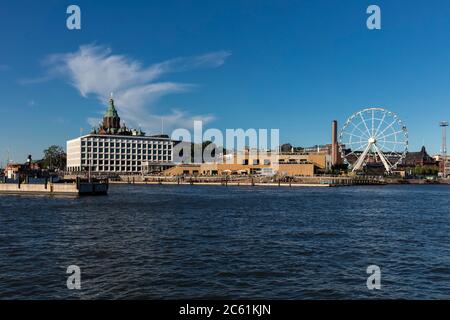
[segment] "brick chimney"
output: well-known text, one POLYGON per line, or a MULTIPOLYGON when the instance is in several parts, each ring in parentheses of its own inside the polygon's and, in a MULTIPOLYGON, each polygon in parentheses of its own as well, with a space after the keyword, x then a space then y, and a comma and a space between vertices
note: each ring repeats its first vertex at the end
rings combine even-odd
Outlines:
POLYGON ((333 119, 332 126, 332 165, 334 166, 338 164, 339 162, 339 150, 337 134, 337 121, 333 119))

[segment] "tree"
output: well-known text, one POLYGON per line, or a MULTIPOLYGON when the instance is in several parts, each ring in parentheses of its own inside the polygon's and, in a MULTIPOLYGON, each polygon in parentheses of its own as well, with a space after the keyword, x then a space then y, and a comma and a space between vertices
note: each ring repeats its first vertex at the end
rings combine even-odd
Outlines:
POLYGON ((438 169, 434 167, 420 166, 416 166, 412 171, 415 176, 437 176, 439 171, 438 169))
POLYGON ((293 150, 293 146, 291 144, 287 143, 282 145, 281 146, 280 148, 281 152, 285 152, 288 153, 292 151, 293 150))
POLYGON ((43 151, 44 155, 44 157, 42 160, 42 167, 51 170, 64 170, 66 166, 66 163, 67 157, 62 147, 56 145, 52 145, 43 151))
MULTIPOLYGON (((213 142, 208 140, 209 141, 203 141, 200 147, 200 144, 191 143, 191 162, 195 163, 195 159, 194 154, 195 156, 195 150, 201 148, 201 158, 202 162, 205 162, 205 159, 203 157, 205 150, 208 146, 210 146, 208 150, 211 152, 210 156, 212 157, 216 157, 216 150, 219 153, 225 154, 226 153, 226 149, 225 148, 216 146, 213 142)), ((200 153, 200 150, 196 151, 200 153)))
POLYGON ((342 163, 341 164, 337 164, 333 166, 332 165, 331 172, 334 174, 347 173, 348 171, 348 164, 342 163))

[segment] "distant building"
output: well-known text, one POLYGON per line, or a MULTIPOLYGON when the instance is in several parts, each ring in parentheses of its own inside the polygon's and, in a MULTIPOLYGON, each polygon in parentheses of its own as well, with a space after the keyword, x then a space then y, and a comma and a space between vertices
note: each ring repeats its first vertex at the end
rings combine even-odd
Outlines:
POLYGON ((432 157, 439 163, 440 172, 443 174, 444 170, 444 164, 445 166, 445 172, 448 177, 450 173, 450 156, 446 156, 446 160, 442 155, 436 155, 432 157))
POLYGON ((22 164, 16 163, 10 163, 6 165, 4 172, 5 176, 9 179, 16 179, 20 176, 37 175, 39 174, 41 169, 38 163, 32 161, 32 158, 30 154, 27 159, 26 163, 22 164))
POLYGON ((329 171, 334 167, 342 163, 341 156, 339 148, 338 135, 337 131, 338 127, 338 123, 334 120, 332 123, 331 138, 331 144, 319 145, 308 147, 295 147, 288 143, 280 146, 280 163, 286 163, 289 161, 310 161, 316 164, 321 171, 329 171), (290 158, 286 161, 282 156, 290 158))
POLYGON ((429 176, 436 175, 439 171, 439 161, 429 155, 424 146, 417 152, 408 152, 402 162, 398 167, 396 171, 397 174, 405 175, 418 176, 429 176))
POLYGON ((69 141, 67 141, 67 171, 75 173, 86 172, 90 171, 95 173, 106 174, 138 174, 142 172, 143 164, 148 168, 154 165, 161 169, 173 166, 172 159, 173 141, 166 135, 146 136, 144 132, 127 128, 121 121, 114 104, 112 97, 109 101, 109 105, 102 122, 98 128, 94 128, 91 133, 69 141))
POLYGON ((324 153, 318 154, 282 153, 274 156, 270 152, 266 153, 259 153, 255 150, 244 150, 246 151, 224 155, 222 161, 192 164, 180 164, 161 173, 168 176, 189 175, 203 175, 207 176, 222 175, 247 175, 252 174, 269 176, 274 174, 292 176, 313 176, 319 173, 323 173, 330 168, 331 162, 331 156, 324 153))
POLYGON ((427 153, 425 146, 423 146, 419 152, 408 152, 403 162, 403 165, 407 167, 426 166, 438 166, 438 162, 432 157, 427 153))

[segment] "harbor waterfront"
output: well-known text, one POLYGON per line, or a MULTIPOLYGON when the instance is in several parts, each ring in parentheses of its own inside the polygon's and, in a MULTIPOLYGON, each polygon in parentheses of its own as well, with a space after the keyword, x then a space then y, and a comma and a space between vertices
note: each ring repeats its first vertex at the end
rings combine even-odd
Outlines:
POLYGON ((450 289, 450 245, 448 241, 450 230, 450 188, 445 185, 418 185, 354 186, 346 188, 299 188, 212 186, 196 187, 190 186, 111 184, 108 197, 58 197, 19 195, 0 195, 0 299, 80 299, 226 298, 296 299, 391 298, 426 299, 448 298, 450 289), (371 291, 366 288, 366 267, 374 263, 381 268, 382 290, 371 291), (66 290, 66 267, 75 264, 82 269, 82 290, 66 290))
POLYGON ((0 302, 12 306, 21 301, 105 301, 117 316, 124 303, 109 300, 136 300, 149 314, 163 314, 165 319, 288 319, 306 314, 308 306, 315 315, 343 307, 360 316, 348 302, 363 300, 369 312, 382 311, 380 301, 409 300, 418 307, 421 300, 450 300, 450 157, 447 146, 450 117, 450 43, 445 35, 450 33, 450 1, 385 1, 373 2, 328 0, 268 1, 103 1, 58 1, 4 0, 0 6, 0 35, 3 45, 0 54, 0 107, 3 118, 0 137, 0 302))

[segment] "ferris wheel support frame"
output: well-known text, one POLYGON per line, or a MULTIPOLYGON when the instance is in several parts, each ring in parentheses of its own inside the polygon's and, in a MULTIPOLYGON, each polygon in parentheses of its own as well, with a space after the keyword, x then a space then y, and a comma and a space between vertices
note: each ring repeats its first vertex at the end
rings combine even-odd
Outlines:
POLYGON ((353 114, 348 118, 340 134, 340 147, 342 156, 347 163, 351 166, 353 172, 359 171, 367 163, 380 161, 387 173, 392 173, 393 169, 405 158, 408 147, 408 133, 406 127, 396 114, 383 108, 367 108, 353 114), (347 154, 343 151, 343 146, 350 147, 351 152, 347 154), (348 157, 353 154, 356 159, 354 163, 350 163, 348 157), (348 142, 343 142, 344 136, 347 136, 348 142), (398 146, 401 150, 396 150, 398 146), (395 162, 390 162, 394 159, 395 162))

